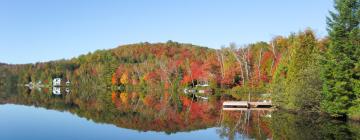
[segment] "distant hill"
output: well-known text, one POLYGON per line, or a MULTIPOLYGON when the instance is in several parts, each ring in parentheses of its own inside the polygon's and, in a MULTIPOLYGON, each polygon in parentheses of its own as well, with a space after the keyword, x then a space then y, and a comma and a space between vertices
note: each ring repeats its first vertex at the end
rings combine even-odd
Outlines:
MULTIPOLYGON (((245 97, 250 87, 257 89, 251 91, 256 99, 258 94, 268 93, 268 84, 272 82, 275 78, 286 78, 287 68, 290 61, 290 53, 296 44, 295 40, 302 40, 304 33, 300 33, 287 37, 277 37, 272 40, 270 44, 266 42, 259 42, 241 47, 231 44, 227 47, 219 49, 215 49, 194 45, 169 41, 165 43, 139 43, 119 46, 113 49, 103 50, 98 50, 92 53, 84 54, 69 60, 58 60, 33 64, 13 65, 8 66, 9 70, 7 72, 15 75, 20 83, 24 83, 41 81, 45 84, 51 84, 52 79, 56 77, 71 81, 73 85, 82 86, 101 87, 110 87, 116 89, 132 89, 137 88, 150 90, 151 89, 162 89, 176 91, 180 91, 185 88, 190 88, 207 87, 216 91, 228 91, 235 97, 240 99, 245 97), (283 65, 280 70, 278 65, 283 65)), ((319 49, 323 49, 325 45, 326 41, 316 40, 319 49)), ((313 34, 310 30, 305 32, 309 34, 313 34)))

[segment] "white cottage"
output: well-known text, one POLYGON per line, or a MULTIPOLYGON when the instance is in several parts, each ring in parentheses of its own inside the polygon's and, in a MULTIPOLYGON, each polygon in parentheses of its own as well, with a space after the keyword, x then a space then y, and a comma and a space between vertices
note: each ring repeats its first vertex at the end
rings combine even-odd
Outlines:
POLYGON ((53 86, 61 86, 61 78, 54 78, 53 81, 53 86))
POLYGON ((70 93, 70 89, 68 88, 65 89, 66 94, 69 94, 70 93))

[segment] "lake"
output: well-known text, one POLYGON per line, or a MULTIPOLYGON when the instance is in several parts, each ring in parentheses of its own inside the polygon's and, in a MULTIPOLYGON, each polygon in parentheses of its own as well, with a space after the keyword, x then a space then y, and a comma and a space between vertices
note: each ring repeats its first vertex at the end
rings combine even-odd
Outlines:
POLYGON ((294 114, 283 111, 252 111, 248 110, 242 111, 223 111, 221 108, 222 97, 212 97, 208 100, 195 100, 179 93, 171 93, 165 92, 156 94, 135 92, 125 92, 119 93, 112 91, 88 89, 72 89, 71 91, 61 90, 60 94, 52 92, 52 89, 36 89, 30 90, 23 87, 19 87, 0 91, 0 139, 11 140, 21 140, 26 139, 31 140, 52 139, 56 140, 69 139, 82 139, 86 140, 99 139, 182 139, 262 139, 360 139, 360 124, 356 122, 347 122, 335 120, 316 114, 294 114))
POLYGON ((216 128, 209 128, 191 131, 192 132, 181 132, 173 134, 167 134, 164 132, 146 131, 141 131, 117 127, 111 124, 97 123, 91 120, 86 119, 67 112, 52 110, 31 106, 8 104, 0 105, 0 123, 1 125, 0 130, 2 134, 0 138, 3 139, 17 139, 21 140, 26 139, 32 139, 36 140, 41 139, 83 139, 85 140, 96 139, 151 139, 155 140, 162 139, 210 139, 219 139, 219 137, 216 133, 216 128))

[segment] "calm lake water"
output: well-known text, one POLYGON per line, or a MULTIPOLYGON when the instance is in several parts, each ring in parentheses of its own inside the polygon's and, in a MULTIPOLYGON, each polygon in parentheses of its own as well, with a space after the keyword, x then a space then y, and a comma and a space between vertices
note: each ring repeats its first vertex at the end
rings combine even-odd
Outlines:
POLYGON ((64 112, 53 110, 49 110, 42 108, 31 106, 8 104, 0 105, 0 130, 1 134, 0 139, 8 140, 15 139, 23 140, 28 139, 38 140, 41 139, 60 139, 58 140, 67 139, 82 139, 86 140, 97 139, 149 139, 153 140, 164 139, 220 139, 216 132, 216 127, 196 130, 189 132, 181 132, 173 134, 167 134, 164 132, 147 131, 147 132, 117 127, 111 124, 98 123, 75 115, 68 112, 64 112))
POLYGON ((23 88, 15 88, 17 89, 2 90, 0 93, 0 139, 9 140, 21 140, 25 139, 30 140, 52 139, 56 140, 71 139, 82 139, 86 140, 97 139, 152 139, 156 140, 163 139, 197 139, 195 140, 204 139, 210 140, 215 139, 302 139, 306 140, 311 139, 360 139, 360 124, 355 122, 346 122, 333 120, 316 114, 293 114, 280 111, 222 111, 221 106, 222 98, 216 97, 211 98, 207 101, 198 100, 194 100, 178 93, 156 93, 158 94, 135 92, 127 92, 119 93, 111 91, 101 90, 88 90, 84 89, 80 90, 73 89, 70 91, 62 90, 60 94, 52 92, 52 89, 38 89, 30 90, 23 88))

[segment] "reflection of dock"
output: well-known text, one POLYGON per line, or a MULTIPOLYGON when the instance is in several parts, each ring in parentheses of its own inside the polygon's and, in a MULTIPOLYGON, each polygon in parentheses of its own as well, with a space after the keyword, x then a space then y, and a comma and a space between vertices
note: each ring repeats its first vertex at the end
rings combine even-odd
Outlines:
POLYGON ((246 109, 255 110, 263 110, 272 109, 272 103, 270 101, 258 102, 239 101, 227 101, 223 102, 223 110, 248 110, 246 109))

